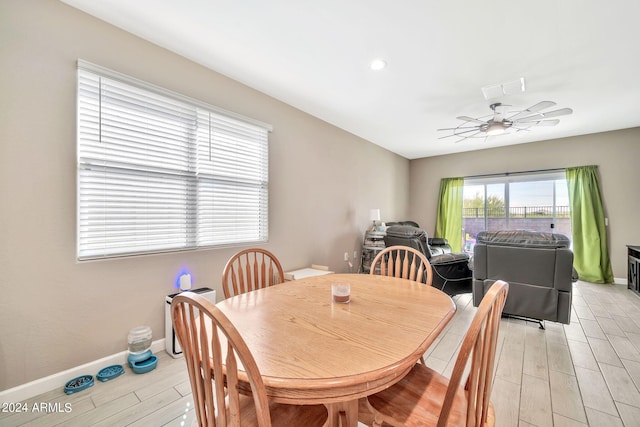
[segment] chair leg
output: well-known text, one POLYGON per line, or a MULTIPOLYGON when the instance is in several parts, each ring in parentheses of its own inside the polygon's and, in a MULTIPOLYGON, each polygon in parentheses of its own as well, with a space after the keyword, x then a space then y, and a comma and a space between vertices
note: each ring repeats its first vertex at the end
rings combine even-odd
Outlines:
POLYGON ((422 357, 421 355, 420 360, 421 364, 422 364, 426 366, 426 363, 423 355, 422 357))
POLYGON ((487 417, 484 427, 494 427, 496 422, 494 407, 490 401, 489 405, 487 417))

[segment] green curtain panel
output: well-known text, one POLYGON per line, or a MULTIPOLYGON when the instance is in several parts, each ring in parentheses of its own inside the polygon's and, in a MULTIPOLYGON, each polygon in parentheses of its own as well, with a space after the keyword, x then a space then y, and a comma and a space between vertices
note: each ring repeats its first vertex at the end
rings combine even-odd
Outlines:
POLYGON ((574 259, 574 267, 578 273, 580 280, 596 283, 612 283, 614 280, 609 257, 606 233, 604 210, 602 205, 597 166, 567 167, 566 174, 571 210, 571 217, 574 259))
POLYGON ((462 217, 463 199, 464 179, 460 177, 456 178, 445 178, 441 179, 435 231, 435 237, 447 238, 453 252, 460 252, 462 247, 462 217))

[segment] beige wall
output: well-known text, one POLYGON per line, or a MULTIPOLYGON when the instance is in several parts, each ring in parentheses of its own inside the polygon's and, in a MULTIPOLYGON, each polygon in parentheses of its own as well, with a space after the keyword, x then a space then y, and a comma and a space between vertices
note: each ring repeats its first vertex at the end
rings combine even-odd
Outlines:
POLYGON ((512 146, 415 160, 411 161, 410 174, 410 213, 431 235, 434 230, 440 178, 567 167, 586 165, 598 165, 605 213, 609 219, 608 236, 614 277, 626 279, 627 275, 626 244, 640 244, 640 228, 638 221, 640 202, 637 174, 640 155, 640 128, 623 130, 512 146))
POLYGON ((164 337, 164 296, 172 292, 175 276, 184 265, 191 269, 196 285, 213 287, 222 295, 219 279, 225 262, 238 248, 208 250, 80 263, 76 261, 76 183, 75 138, 76 60, 80 58, 274 125, 270 140, 270 242, 264 246, 278 255, 286 270, 306 266, 313 262, 325 264, 338 271, 346 271, 342 253, 358 250, 371 208, 381 208, 384 218, 406 218, 408 211, 409 161, 249 88, 53 0, 1 0, 0 7, 0 165, 0 320, 0 391, 125 350, 128 329, 140 325, 151 325, 155 340, 164 337))

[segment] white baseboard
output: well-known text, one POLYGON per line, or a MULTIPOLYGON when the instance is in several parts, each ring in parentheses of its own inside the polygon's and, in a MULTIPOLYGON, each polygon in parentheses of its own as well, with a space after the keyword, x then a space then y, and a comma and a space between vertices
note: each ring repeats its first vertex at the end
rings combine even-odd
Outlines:
MULTIPOLYGON (((38 395, 52 390, 58 387, 63 388, 67 381, 73 378, 83 375, 90 374, 95 376, 100 370, 110 365, 127 363, 128 351, 123 351, 83 365, 23 384, 19 386, 9 389, 0 392, 0 402, 20 402, 38 395)), ((151 350, 154 354, 165 350, 165 338, 152 342, 151 350)))
POLYGON ((623 285, 627 286, 627 278, 614 278, 614 284, 623 285))

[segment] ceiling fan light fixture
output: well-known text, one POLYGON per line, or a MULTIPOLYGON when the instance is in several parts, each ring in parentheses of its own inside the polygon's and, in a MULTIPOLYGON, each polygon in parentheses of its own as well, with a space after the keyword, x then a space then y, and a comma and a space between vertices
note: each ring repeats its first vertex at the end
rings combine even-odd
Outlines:
POLYGON ((506 132, 506 128, 503 123, 495 122, 488 124, 486 131, 487 135, 491 136, 495 136, 504 134, 506 132))

